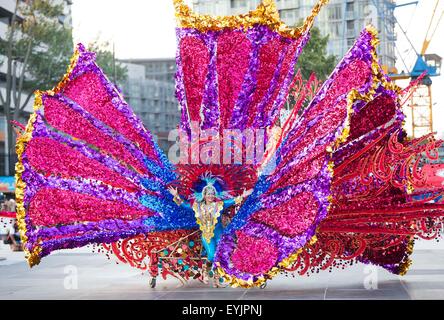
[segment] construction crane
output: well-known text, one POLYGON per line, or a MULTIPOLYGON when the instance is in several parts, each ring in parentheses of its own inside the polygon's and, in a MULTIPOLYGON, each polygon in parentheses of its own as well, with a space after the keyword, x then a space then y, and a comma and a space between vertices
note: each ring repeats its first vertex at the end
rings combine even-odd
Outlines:
POLYGON ((427 51, 444 14, 443 10, 433 30, 432 27, 438 6, 440 0, 436 1, 423 44, 420 52, 417 51, 400 24, 396 21, 416 54, 416 61, 411 71, 407 73, 399 73, 395 70, 391 69, 394 73, 389 72, 388 76, 395 80, 412 79, 416 79, 425 72, 427 73, 411 97, 407 106, 411 108, 412 124, 412 137, 415 138, 433 132, 433 112, 432 92, 431 88, 432 82, 431 77, 439 76, 442 62, 442 57, 436 54, 428 54, 427 51))

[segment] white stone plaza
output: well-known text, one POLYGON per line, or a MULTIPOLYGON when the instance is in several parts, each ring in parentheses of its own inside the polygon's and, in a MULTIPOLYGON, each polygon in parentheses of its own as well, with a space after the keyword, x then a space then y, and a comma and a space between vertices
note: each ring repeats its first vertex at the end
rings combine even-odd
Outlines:
POLYGON ((152 289, 149 285, 149 275, 124 264, 117 264, 112 257, 109 261, 104 254, 93 253, 91 249, 87 248, 57 252, 43 259, 40 265, 30 269, 25 261, 22 253, 12 253, 6 245, 0 249, 0 258, 7 258, 0 261, 0 300, 17 299, 58 299, 69 300, 76 299, 99 300, 138 300, 142 299, 157 300, 226 300, 267 300, 276 299, 280 300, 381 299, 444 299, 444 243, 428 242, 419 242, 412 257, 414 262, 408 274, 402 277, 393 275, 382 269, 361 264, 350 267, 345 270, 328 271, 314 275, 289 277, 280 276, 268 282, 266 289, 215 288, 194 280, 184 285, 175 278, 158 279, 156 288, 152 289))

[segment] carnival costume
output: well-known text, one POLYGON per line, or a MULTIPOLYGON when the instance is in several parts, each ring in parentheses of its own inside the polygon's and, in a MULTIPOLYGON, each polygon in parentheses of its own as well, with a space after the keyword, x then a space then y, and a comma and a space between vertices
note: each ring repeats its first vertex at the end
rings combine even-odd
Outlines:
MULTIPOLYGON (((208 155, 209 163, 193 162, 193 152, 185 153, 189 160, 172 165, 117 90, 95 63, 95 55, 78 45, 67 74, 53 90, 36 93, 35 110, 17 144, 17 216, 29 264, 36 265, 45 256, 58 249, 74 248, 96 243, 116 254, 120 260, 141 268, 147 268, 145 258, 151 259, 149 268, 158 268, 156 255, 168 254, 169 243, 202 231, 202 242, 208 244, 206 251, 218 275, 231 286, 259 286, 280 272, 297 272, 304 274, 357 262, 378 265, 396 274, 403 274, 408 270, 415 237, 435 238, 441 230, 444 205, 429 202, 442 194, 443 190, 428 190, 427 199, 414 202, 415 188, 425 184, 420 168, 424 156, 437 157, 436 148, 441 144, 430 135, 409 141, 402 128, 404 117, 401 108, 402 100, 412 89, 401 90, 382 72, 376 57, 376 31, 368 26, 330 76, 316 92, 303 113, 298 114, 308 93, 299 92, 292 112, 278 130, 270 130, 277 122, 294 82, 296 61, 309 38, 315 16, 327 1, 320 0, 301 27, 289 28, 280 20, 274 1, 265 0, 253 11, 240 16, 216 17, 196 14, 180 0, 175 0, 178 47, 177 54, 176 95, 181 109, 180 140, 192 145, 196 131, 211 130, 213 139, 199 140, 197 148, 208 155), (241 150, 241 163, 221 164, 214 160, 214 146, 223 143, 214 138, 227 130, 244 132, 253 129, 266 150, 262 157, 253 151, 246 138, 234 139, 226 146, 234 154, 241 150), (221 194, 214 204, 212 220, 202 219, 201 201, 187 202, 207 186, 207 178, 218 182, 212 186, 221 194), (167 190, 172 184, 178 188, 180 197, 175 199, 167 190), (254 189, 246 199, 228 200, 239 196, 247 189, 254 189), (224 229, 219 220, 225 213, 231 220, 224 229)), ((180 256, 175 258, 176 271, 184 276, 199 268, 189 256, 200 249, 199 236, 180 246, 180 256)))
MULTIPOLYGON (((202 180, 205 184, 202 189, 202 193, 196 192, 194 199, 196 199, 192 205, 187 201, 183 200, 180 196, 176 195, 173 199, 176 204, 187 209, 192 209, 195 215, 195 218, 201 232, 201 241, 206 251, 206 256, 209 261, 213 262, 216 249, 223 230, 222 215, 223 211, 234 205, 239 204, 243 201, 243 197, 239 196, 235 198, 224 200, 215 201, 211 203, 207 204, 204 199, 206 193, 211 192, 218 198, 223 198, 223 191, 218 192, 216 186, 219 185, 217 178, 211 177, 211 173, 209 176, 203 176, 202 180)), ((220 185, 218 189, 221 189, 220 185)))

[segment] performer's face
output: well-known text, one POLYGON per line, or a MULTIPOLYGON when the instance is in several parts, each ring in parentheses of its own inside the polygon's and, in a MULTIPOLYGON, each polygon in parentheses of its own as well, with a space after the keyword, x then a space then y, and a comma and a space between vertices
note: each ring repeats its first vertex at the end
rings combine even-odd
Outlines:
POLYGON ((207 192, 205 194, 205 201, 209 202, 213 202, 215 199, 215 193, 214 191, 210 189, 211 190, 207 190, 207 192))

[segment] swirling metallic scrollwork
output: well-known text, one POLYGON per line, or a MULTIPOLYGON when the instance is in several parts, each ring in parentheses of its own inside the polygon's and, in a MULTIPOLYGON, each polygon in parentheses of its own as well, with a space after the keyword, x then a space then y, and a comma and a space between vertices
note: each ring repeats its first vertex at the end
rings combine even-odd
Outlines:
POLYGON ((116 257, 118 262, 129 264, 131 267, 139 269, 143 271, 148 271, 152 277, 158 276, 160 270, 160 275, 165 279, 169 276, 175 277, 183 282, 193 278, 204 282, 205 264, 201 252, 200 233, 195 230, 176 230, 178 231, 156 232, 131 238, 108 244, 101 244, 98 252, 104 252, 109 256, 111 255, 116 257), (192 247, 189 243, 193 243, 192 247))

